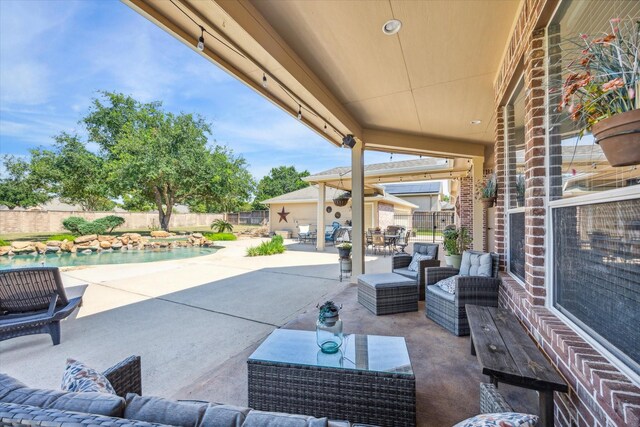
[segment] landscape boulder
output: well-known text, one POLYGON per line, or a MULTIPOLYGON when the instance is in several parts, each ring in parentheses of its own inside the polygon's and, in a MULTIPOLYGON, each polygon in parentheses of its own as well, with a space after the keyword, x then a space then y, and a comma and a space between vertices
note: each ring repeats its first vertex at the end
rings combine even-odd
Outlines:
POLYGON ((46 252, 49 253, 56 253, 60 251, 61 250, 59 246, 46 246, 46 252))
POLYGON ((7 255, 11 253, 12 251, 12 246, 0 246, 0 256, 7 255))
POLYGON ((123 244, 117 241, 116 242, 111 244, 111 248, 115 250, 119 250, 119 249, 123 248, 123 244))
POLYGON ((156 238, 164 238, 172 236, 170 235, 172 234, 168 232, 163 230, 153 230, 155 231, 151 231, 150 236, 156 238))
POLYGON ((112 244, 108 241, 104 240, 102 241, 100 241, 99 244, 100 248, 104 249, 108 249, 112 248, 112 244))
POLYGON ((70 252, 73 247, 74 247, 74 243, 71 241, 65 240, 61 243, 60 248, 61 250, 66 252, 70 252))
POLYGON ((47 250, 47 245, 41 242, 36 242, 35 245, 35 247, 38 253, 42 254, 46 252, 47 250))
POLYGON ((94 241, 95 239, 96 241, 98 236, 96 234, 92 234, 90 235, 81 236, 75 239, 75 243, 77 244, 81 244, 94 241))
POLYGON ((50 247, 60 247, 62 243, 61 241, 53 240, 48 240, 47 242, 46 240, 46 245, 50 247))
POLYGON ((13 252, 17 254, 20 253, 30 253, 35 251, 35 246, 34 242, 24 241, 13 241, 12 244, 13 252))
POLYGON ((200 233, 193 233, 192 236, 193 237, 197 239, 202 239, 203 237, 204 236, 200 233))

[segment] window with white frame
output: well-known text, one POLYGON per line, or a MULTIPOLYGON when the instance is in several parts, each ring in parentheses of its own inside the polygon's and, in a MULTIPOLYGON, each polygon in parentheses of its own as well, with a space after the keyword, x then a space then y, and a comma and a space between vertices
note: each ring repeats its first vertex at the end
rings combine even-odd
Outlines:
POLYGON ((523 81, 518 86, 510 100, 509 107, 505 109, 507 117, 505 117, 505 134, 506 194, 508 230, 507 270, 521 281, 525 281, 525 228, 524 224, 525 176, 524 165, 525 142, 524 119, 525 114, 523 81))
POLYGON ((611 23, 626 17, 640 19, 640 1, 597 2, 564 1, 548 28, 548 139, 548 190, 550 219, 549 260, 551 279, 550 305, 568 319, 591 341, 609 354, 626 370, 640 374, 640 259, 640 169, 636 166, 611 167, 600 147, 588 133, 581 137, 569 114, 579 106, 571 105, 563 109, 558 108, 563 95, 562 86, 568 77, 568 65, 575 61, 574 56, 576 39, 586 42, 612 31, 611 23))

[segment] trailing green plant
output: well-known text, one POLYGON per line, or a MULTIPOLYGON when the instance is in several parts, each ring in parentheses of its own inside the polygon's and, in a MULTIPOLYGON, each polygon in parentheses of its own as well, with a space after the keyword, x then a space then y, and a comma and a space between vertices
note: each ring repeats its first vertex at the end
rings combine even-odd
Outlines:
POLYGON ((210 228, 214 230, 218 233, 232 232, 233 230, 233 225, 229 222, 222 219, 218 219, 214 221, 213 221, 210 227, 210 228))
POLYGON ((638 18, 619 19, 615 18, 610 20, 611 32, 593 38, 586 34, 581 34, 578 38, 567 40, 561 48, 564 53, 561 64, 568 63, 564 70, 568 74, 562 87, 562 100, 558 108, 559 112, 567 108, 571 119, 577 123, 580 130, 580 136, 589 131, 594 124, 609 117, 639 108, 636 92, 640 81, 640 22, 638 18))
POLYGON ((107 232, 112 233, 114 229, 125 223, 125 219, 121 217, 113 215, 110 215, 105 217, 97 219, 93 222, 104 226, 104 227, 110 231, 107 232))
POLYGON ((257 246, 247 248, 247 256, 251 257, 256 256, 274 255, 283 253, 286 249, 284 245, 282 236, 275 235, 270 241, 266 241, 257 246))
POLYGON ((348 242, 345 242, 338 245, 336 246, 339 248, 347 250, 351 250, 352 248, 352 244, 348 242))
POLYGON ((47 240, 54 241, 65 241, 63 240, 73 241, 76 237, 75 235, 71 234, 59 234, 48 237, 47 240))
POLYGON ((237 240, 237 236, 231 233, 207 233, 203 235, 207 240, 214 241, 233 241, 237 240))
POLYGON ((11 244, 10 242, 0 239, 0 246, 10 246, 11 244))

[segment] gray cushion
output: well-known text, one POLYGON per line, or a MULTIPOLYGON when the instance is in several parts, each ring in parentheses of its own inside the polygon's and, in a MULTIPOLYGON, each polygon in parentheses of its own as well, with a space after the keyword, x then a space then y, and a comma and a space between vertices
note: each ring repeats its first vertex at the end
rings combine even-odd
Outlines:
POLYGON ((418 276, 418 272, 416 271, 410 271, 408 267, 393 269, 393 273, 399 274, 403 276, 417 280, 418 276))
POLYGON ((140 396, 129 392, 126 397, 126 407, 124 413, 124 418, 149 422, 166 424, 184 427, 195 427, 199 425, 209 405, 205 403, 189 402, 179 402, 152 396, 140 396))
POLYGON ((244 422, 247 415, 250 411, 250 408, 232 406, 230 405, 209 405, 205 412, 199 427, 240 427, 244 422))
POLYGON ((435 259, 436 257, 436 253, 438 249, 438 245, 434 244, 426 244, 414 243, 414 252, 415 252, 433 257, 430 259, 435 259))
MULTIPOLYGON (((436 284, 432 285, 430 285, 426 287, 427 291, 427 293, 430 293, 453 303, 455 300, 455 294, 452 294, 445 291, 436 284)), ((428 296, 425 298, 429 298, 428 296)))
POLYGON ((0 398, 2 402, 21 404, 48 409, 55 409, 109 416, 120 417, 123 415, 125 400, 118 396, 110 394, 93 392, 68 392, 55 390, 37 389, 25 387, 15 388, 0 398))
POLYGON ((307 416, 268 412, 254 410, 249 413, 242 427, 327 427, 328 422, 327 418, 315 418, 307 416))
POLYGON ((415 280, 393 273, 383 273, 379 274, 366 274, 358 277, 358 282, 377 289, 384 288, 389 288, 411 286, 415 286, 416 284, 415 280))
POLYGON ((474 252, 470 251, 466 251, 463 253, 460 270, 460 276, 473 276, 492 277, 492 259, 491 254, 487 253, 474 252))
POLYGON ((4 397, 13 391, 22 388, 26 388, 26 385, 14 378, 6 374, 0 373, 0 401, 5 402, 4 397))

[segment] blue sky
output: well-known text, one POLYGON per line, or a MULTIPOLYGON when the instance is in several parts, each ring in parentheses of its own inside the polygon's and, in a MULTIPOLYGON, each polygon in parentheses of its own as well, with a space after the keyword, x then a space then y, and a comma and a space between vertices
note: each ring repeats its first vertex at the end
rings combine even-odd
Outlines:
MULTIPOLYGON (((293 165, 300 170, 306 169, 313 173, 337 166, 350 164, 349 150, 336 148, 296 120, 119 1, 115 0, 94 0, 78 1, 64 0, 28 1, 0 0, 0 154, 26 155, 31 148, 50 145, 53 136, 63 131, 70 132, 79 131, 78 122, 99 90, 116 91, 131 95, 141 101, 160 100, 169 111, 200 113, 213 125, 212 143, 228 146, 246 158, 254 175, 259 178, 276 166, 293 165)), ((366 152, 365 163, 389 162, 389 154, 366 152)), ((394 161, 411 157, 395 155, 394 161)))

